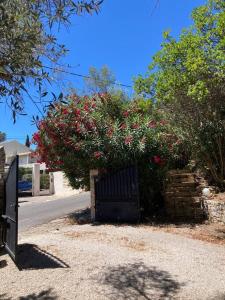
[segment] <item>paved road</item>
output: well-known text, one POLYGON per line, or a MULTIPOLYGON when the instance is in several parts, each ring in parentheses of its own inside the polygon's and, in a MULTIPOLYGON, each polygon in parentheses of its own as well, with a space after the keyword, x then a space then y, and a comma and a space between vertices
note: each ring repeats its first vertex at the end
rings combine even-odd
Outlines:
POLYGON ((61 199, 49 200, 42 200, 34 202, 21 203, 19 209, 19 231, 23 231, 37 225, 45 223, 56 218, 62 217, 67 214, 71 213, 76 210, 82 209, 90 206, 90 192, 85 192, 80 194, 67 197, 61 199))

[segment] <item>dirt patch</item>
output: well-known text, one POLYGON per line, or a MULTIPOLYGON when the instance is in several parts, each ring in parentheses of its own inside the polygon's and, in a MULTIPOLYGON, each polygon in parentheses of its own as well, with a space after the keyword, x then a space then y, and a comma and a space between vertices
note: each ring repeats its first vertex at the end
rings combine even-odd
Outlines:
POLYGON ((121 239, 120 237, 120 245, 123 247, 129 248, 129 249, 137 251, 145 251, 149 248, 144 241, 135 241, 131 240, 126 237, 122 237, 121 239))
POLYGON ((100 233, 92 231, 77 231, 75 232, 65 232, 64 235, 72 239, 76 238, 77 239, 86 240, 90 240, 102 242, 113 245, 111 244, 115 243, 120 245, 119 246, 127 248, 131 250, 140 251, 145 251, 149 248, 144 241, 134 240, 136 239, 131 239, 125 236, 119 236, 111 234, 104 233, 102 232, 100 233))
POLYGON ((213 195, 212 201, 213 200, 218 201, 225 202, 225 193, 220 193, 213 195))
POLYGON ((91 239, 100 240, 105 239, 102 236, 102 234, 98 234, 94 232, 90 231, 77 231, 75 232, 65 232, 64 235, 73 239, 75 238, 84 239, 82 238, 86 239, 88 238, 91 239))
POLYGON ((157 230, 161 230, 165 232, 170 233, 186 236, 190 238, 207 242, 221 245, 225 245, 225 225, 212 223, 212 224, 205 223, 203 224, 151 224, 150 226, 144 225, 144 227, 148 227, 155 231, 157 230))

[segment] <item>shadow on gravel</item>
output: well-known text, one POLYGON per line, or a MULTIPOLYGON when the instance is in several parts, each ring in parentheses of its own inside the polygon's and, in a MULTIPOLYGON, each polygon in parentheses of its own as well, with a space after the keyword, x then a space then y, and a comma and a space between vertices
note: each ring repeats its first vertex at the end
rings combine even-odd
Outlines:
POLYGON ((13 300, 11 298, 7 297, 7 294, 0 294, 0 300, 13 300))
POLYGON ((141 262, 139 263, 130 264, 124 265, 120 265, 116 267, 110 268, 108 270, 104 275, 102 283, 110 287, 110 292, 106 292, 110 299, 127 299, 132 300, 143 299, 152 300, 173 299, 180 289, 185 284, 182 284, 173 279, 169 273, 165 271, 159 270, 154 267, 150 268, 141 262))
MULTIPOLYGON (((34 293, 26 296, 21 296, 16 299, 21 300, 54 300, 59 299, 55 292, 54 293, 52 289, 47 289, 49 290, 45 290, 37 294, 34 293)), ((14 300, 11 298, 7 297, 7 295, 5 294, 0 295, 0 300, 14 300)))
POLYGON ((7 265, 7 261, 5 260, 0 260, 0 269, 6 267, 7 265))
POLYGON ((69 221, 72 225, 76 224, 80 225, 87 224, 91 223, 91 212, 90 208, 85 208, 87 209, 84 209, 76 211, 75 212, 68 215, 68 219, 69 221))
MULTIPOLYGON (((6 267, 7 265, 7 261, 5 259, 1 260, 0 258, 0 269, 6 267)), ((0 257, 3 255, 7 254, 6 253, 4 248, 0 248, 0 257)), ((1 294, 0 296, 0 300, 1 300, 1 294)))
MULTIPOLYGON (((18 246, 18 261, 17 265, 20 270, 33 269, 40 269, 69 268, 69 266, 59 258, 42 249, 40 249, 37 245, 31 244, 23 244, 18 246)), ((28 299, 34 299, 32 298, 25 298, 28 299)))

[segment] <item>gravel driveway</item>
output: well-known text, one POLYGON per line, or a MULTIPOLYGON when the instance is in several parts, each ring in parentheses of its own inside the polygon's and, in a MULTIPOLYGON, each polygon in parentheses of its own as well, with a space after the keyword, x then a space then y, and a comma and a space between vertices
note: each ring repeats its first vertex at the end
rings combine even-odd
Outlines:
POLYGON ((184 299, 197 300, 210 299, 220 300, 225 299, 225 247, 191 239, 181 236, 154 230, 146 227, 102 225, 94 226, 89 224, 83 225, 69 225, 64 218, 35 228, 23 233, 20 240, 20 247, 19 262, 21 270, 17 269, 7 255, 2 253, 0 257, 0 299, 27 300, 78 299, 82 300, 125 299, 133 300, 140 299, 184 299))

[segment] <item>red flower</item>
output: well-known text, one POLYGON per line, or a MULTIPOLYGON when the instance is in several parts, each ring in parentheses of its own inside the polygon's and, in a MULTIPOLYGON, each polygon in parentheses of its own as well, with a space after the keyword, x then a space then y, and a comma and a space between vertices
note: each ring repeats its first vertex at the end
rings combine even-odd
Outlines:
POLYGON ((129 116, 129 112, 128 111, 124 111, 123 114, 124 117, 128 117, 129 116))
POLYGON ((131 127, 133 129, 138 129, 140 127, 139 124, 135 123, 136 124, 132 124, 131 127))
POLYGON ((126 145, 130 144, 133 140, 132 136, 128 136, 124 138, 126 139, 124 141, 126 145))
POLYGON ((153 156, 153 162, 157 164, 160 164, 161 162, 162 161, 160 156, 153 156))
POLYGON ((40 141, 40 134, 41 133, 38 132, 34 133, 32 138, 34 142, 39 143, 40 141))
POLYGON ((64 108, 62 112, 64 114, 68 114, 69 112, 67 108, 64 108))
POLYGON ((80 116, 80 109, 75 109, 75 111, 74 111, 76 116, 80 116))
POLYGON ((159 156, 153 156, 153 159, 152 159, 154 163, 160 166, 161 166, 165 165, 166 161, 167 160, 163 159, 159 156))
POLYGON ((89 107, 87 103, 84 105, 84 110, 87 112, 89 112, 89 107))
POLYGON ((97 152, 94 152, 94 157, 97 159, 101 158, 103 155, 103 153, 99 151, 95 151, 97 152))

